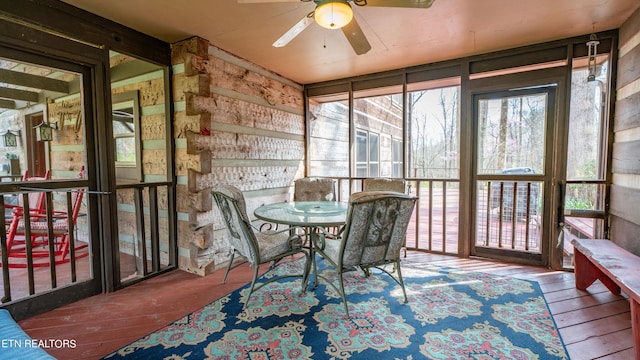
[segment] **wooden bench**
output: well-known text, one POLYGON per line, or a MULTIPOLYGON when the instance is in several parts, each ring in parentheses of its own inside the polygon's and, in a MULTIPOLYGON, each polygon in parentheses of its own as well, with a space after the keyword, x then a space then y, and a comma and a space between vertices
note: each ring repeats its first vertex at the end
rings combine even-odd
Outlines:
POLYGON ((575 239, 571 241, 574 246, 575 262, 575 273, 576 289, 585 290, 596 280, 600 280, 613 294, 620 294, 622 289, 630 298, 632 332, 633 334, 635 359, 640 360, 640 258, 608 240, 598 239, 575 239))

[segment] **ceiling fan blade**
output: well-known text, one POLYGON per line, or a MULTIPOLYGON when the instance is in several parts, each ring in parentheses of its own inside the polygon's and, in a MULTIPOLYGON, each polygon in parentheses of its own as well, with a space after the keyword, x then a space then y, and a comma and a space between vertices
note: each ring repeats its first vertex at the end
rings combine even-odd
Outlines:
MULTIPOLYGON (((417 8, 428 8, 432 5, 435 0, 366 0, 366 6, 383 7, 394 7, 417 8)), ((357 1, 354 1, 354 5, 358 5, 357 1)))
POLYGON ((297 23, 284 34, 277 40, 271 46, 278 47, 282 47, 286 45, 304 30, 312 23, 314 22, 313 11, 306 16, 297 23))
POLYGON ((294 2, 306 2, 303 0, 237 0, 237 3, 240 4, 260 3, 275 3, 294 2))
POLYGON ((366 53, 372 48, 362 30, 354 17, 351 22, 342 28, 344 34, 354 50, 357 55, 361 55, 366 53))

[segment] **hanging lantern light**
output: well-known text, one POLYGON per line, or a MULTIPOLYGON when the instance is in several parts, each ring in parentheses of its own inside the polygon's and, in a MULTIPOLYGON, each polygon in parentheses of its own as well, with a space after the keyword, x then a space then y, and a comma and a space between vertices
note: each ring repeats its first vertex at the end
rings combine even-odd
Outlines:
POLYGON ((599 41, 595 33, 591 33, 589 41, 585 44, 588 46, 588 75, 587 82, 596 81, 597 63, 597 46, 599 45, 599 41))
POLYGON ((36 140, 39 141, 52 141, 53 139, 52 129, 57 129, 57 123, 55 122, 51 123, 44 121, 34 127, 36 131, 36 140))
POLYGON ((3 134, 2 133, 3 141, 3 145, 6 147, 16 147, 17 145, 17 138, 20 134, 19 130, 16 131, 8 130, 3 134))

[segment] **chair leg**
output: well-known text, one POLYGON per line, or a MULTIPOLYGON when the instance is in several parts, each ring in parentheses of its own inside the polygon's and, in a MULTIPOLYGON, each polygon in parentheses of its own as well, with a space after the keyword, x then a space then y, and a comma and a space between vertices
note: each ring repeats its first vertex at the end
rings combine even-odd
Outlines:
POLYGON ((399 283, 402 289, 404 296, 404 302, 405 304, 408 303, 408 299, 405 288, 402 275, 401 272, 400 264, 400 260, 399 259, 394 263, 394 267, 397 269, 399 283))
POLYGON ((258 278, 259 266, 259 264, 255 264, 253 277, 246 300, 244 302, 243 309, 244 309, 250 300, 252 293, 253 293, 257 278, 258 278))
POLYGON ((232 266, 236 250, 234 248, 234 252, 233 250, 229 263, 229 264, 227 268, 224 276, 223 281, 222 283, 225 284, 226 282, 227 276, 232 266))
POLYGON ((346 300, 346 295, 344 287, 343 278, 343 273, 341 272, 339 272, 339 276, 340 294, 344 303, 345 311, 348 319, 350 317, 349 315, 347 299, 346 300))

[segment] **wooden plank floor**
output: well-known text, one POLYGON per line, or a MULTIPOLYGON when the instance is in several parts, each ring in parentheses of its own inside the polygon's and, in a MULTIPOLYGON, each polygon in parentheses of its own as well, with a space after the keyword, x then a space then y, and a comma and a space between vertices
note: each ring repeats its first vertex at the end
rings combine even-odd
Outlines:
MULTIPOLYGON (((195 310, 249 282, 251 274, 245 264, 231 273, 227 284, 221 284, 223 270, 206 277, 201 277, 180 271, 173 271, 113 293, 95 296, 22 321, 20 325, 32 337, 38 339, 66 339, 75 341, 75 348, 49 349, 49 353, 58 359, 97 359, 195 310)), ((587 291, 576 290, 573 273, 546 270, 541 268, 476 259, 463 259, 449 256, 409 251, 406 262, 431 263, 473 271, 480 271, 538 281, 541 286, 558 327, 572 359, 612 359, 627 360, 633 358, 633 342, 631 330, 629 301, 624 297, 612 295, 604 286, 597 282, 587 291)))

